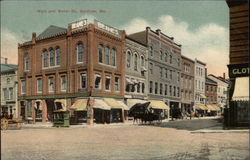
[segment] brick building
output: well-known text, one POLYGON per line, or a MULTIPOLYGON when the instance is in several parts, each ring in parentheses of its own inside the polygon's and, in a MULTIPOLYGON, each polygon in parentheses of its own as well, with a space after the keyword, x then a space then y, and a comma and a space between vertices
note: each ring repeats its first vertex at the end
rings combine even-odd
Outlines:
POLYGON ((250 71, 249 62, 249 4, 249 0, 226 0, 229 8, 230 22, 230 44, 229 63, 228 67, 229 71, 230 84, 229 89, 229 109, 225 115, 225 119, 226 125, 231 126, 250 126, 250 118, 249 95, 249 69, 250 71))
POLYGON ((183 113, 189 112, 188 113, 193 110, 194 100, 194 70, 195 62, 192 60, 182 55, 181 58, 181 109, 183 113))
POLYGON ((205 94, 207 98, 206 103, 207 104, 217 104, 217 82, 214 81, 208 77, 206 77, 206 84, 205 82, 206 87, 206 91, 205 93, 207 94, 205 94))
POLYGON ((27 119, 47 121, 52 121, 52 112, 58 108, 67 109, 72 105, 78 109, 80 103, 86 103, 86 98, 91 94, 92 97, 96 97, 96 101, 99 105, 94 106, 94 108, 111 111, 113 109, 120 109, 122 115, 124 108, 115 100, 122 100, 124 96, 124 71, 125 56, 124 52, 125 46, 125 31, 118 30, 95 20, 94 23, 87 23, 87 20, 82 20, 68 25, 68 29, 55 26, 50 26, 37 37, 35 32, 32 35, 32 40, 18 45, 18 81, 20 85, 18 89, 19 105, 19 116, 27 120, 27 119), (104 103, 109 104, 110 108, 105 107, 104 103))

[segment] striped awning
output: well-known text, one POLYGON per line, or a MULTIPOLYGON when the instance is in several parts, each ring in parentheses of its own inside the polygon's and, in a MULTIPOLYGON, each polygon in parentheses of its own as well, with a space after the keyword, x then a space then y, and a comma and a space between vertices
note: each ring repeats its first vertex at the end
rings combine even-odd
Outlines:
POLYGON ((122 105, 124 110, 129 110, 129 107, 122 101, 120 100, 116 101, 122 105))
POLYGON ((149 100, 150 103, 149 106, 154 109, 160 109, 169 110, 170 109, 168 105, 165 104, 165 102, 157 100, 149 100))
POLYGON ((104 102, 106 102, 111 108, 112 109, 123 109, 123 106, 114 99, 112 98, 103 98, 104 102))
POLYGON ((249 77, 237 77, 235 81, 235 86, 233 95, 232 100, 233 101, 249 101, 249 77))
POLYGON ((105 110, 111 110, 111 107, 101 99, 95 99, 94 102, 94 108, 105 110))
POLYGON ((200 110, 208 110, 208 107, 204 106, 206 105, 199 104, 197 105, 195 105, 195 109, 200 110))
POLYGON ((77 99, 74 104, 69 108, 76 111, 87 111, 86 107, 87 105, 87 99, 77 99))

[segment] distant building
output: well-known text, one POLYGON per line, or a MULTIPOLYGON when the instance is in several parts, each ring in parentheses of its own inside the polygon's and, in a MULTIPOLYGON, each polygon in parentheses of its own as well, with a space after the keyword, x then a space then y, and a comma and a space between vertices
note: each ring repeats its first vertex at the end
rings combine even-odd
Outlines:
POLYGON ((148 72, 148 55, 147 46, 132 39, 127 36, 126 38, 125 47, 126 56, 125 73, 125 97, 124 95, 125 100, 129 107, 132 107, 134 104, 143 102, 149 98, 147 97, 148 91, 148 72))
POLYGON ((101 123, 108 121, 118 115, 118 119, 124 119, 123 113, 125 109, 117 100, 123 100, 125 83, 125 55, 124 51, 125 47, 125 32, 106 25, 96 20, 92 23, 88 23, 86 19, 68 25, 68 28, 64 28, 55 26, 50 26, 37 36, 33 33, 31 41, 18 45, 18 78, 19 86, 18 91, 20 113, 19 116, 26 120, 41 121, 52 121, 53 112, 61 107, 64 111, 73 105, 76 110, 86 111, 87 98, 90 96, 95 97, 94 114, 96 120, 99 119, 101 123))
POLYGON ((152 100, 159 100, 163 101, 173 109, 181 109, 181 93, 180 89, 181 63, 181 45, 175 43, 173 37, 170 37, 164 34, 158 29, 154 31, 149 27, 147 27, 146 30, 129 35, 130 37, 139 42, 145 44, 148 48, 148 73, 147 71, 148 77, 148 98, 152 100))
POLYGON ((205 85, 206 69, 206 64, 203 62, 197 59, 195 59, 195 104, 200 104, 205 105, 206 100, 205 91, 205 85))
POLYGON ((225 124, 228 126, 250 126, 249 88, 249 73, 250 75, 249 58, 249 0, 226 0, 229 7, 230 23, 230 43, 229 66, 228 64, 230 82, 229 89, 229 109, 226 113, 225 118, 225 124))
POLYGON ((205 91, 206 95, 205 93, 206 97, 206 104, 217 104, 217 83, 218 82, 214 81, 208 77, 206 77, 206 84, 205 82, 206 86, 206 93, 205 91))
POLYGON ((7 61, 6 59, 5 62, 6 64, 1 64, 1 105, 0 110, 1 114, 5 113, 9 115, 12 114, 14 119, 18 117, 17 92, 18 85, 17 74, 17 65, 9 64, 7 64, 7 61))
POLYGON ((193 111, 194 99, 194 89, 195 69, 195 62, 192 60, 182 55, 181 58, 182 58, 181 61, 181 104, 182 112, 188 112, 193 111))

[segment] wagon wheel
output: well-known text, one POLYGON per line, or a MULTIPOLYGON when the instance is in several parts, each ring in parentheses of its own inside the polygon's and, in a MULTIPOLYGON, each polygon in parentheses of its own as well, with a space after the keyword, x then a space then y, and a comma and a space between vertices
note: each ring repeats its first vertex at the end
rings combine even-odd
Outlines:
POLYGON ((4 119, 1 120, 1 129, 3 130, 7 130, 8 128, 8 120, 4 118, 4 119))

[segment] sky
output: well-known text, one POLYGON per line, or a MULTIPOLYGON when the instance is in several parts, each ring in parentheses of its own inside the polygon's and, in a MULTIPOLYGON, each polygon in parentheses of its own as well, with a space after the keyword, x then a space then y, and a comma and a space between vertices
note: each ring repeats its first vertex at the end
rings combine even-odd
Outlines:
POLYGON ((209 74, 213 74, 218 76, 222 76, 223 72, 228 73, 227 65, 229 62, 229 8, 224 0, 152 0, 139 0, 135 1, 129 0, 113 0, 83 1, 75 0, 65 1, 59 0, 49 1, 45 0, 39 1, 8 1, 1 1, 1 57, 7 57, 9 63, 17 64, 17 44, 31 40, 32 31, 38 35, 50 25, 54 25, 66 28, 69 23, 86 18, 90 21, 96 19, 106 24, 125 31, 128 34, 144 30, 149 25, 153 30, 160 29, 165 34, 174 38, 175 42, 182 45, 182 54, 192 59, 196 58, 206 63, 209 74), (63 10, 69 12, 60 12, 63 10))

